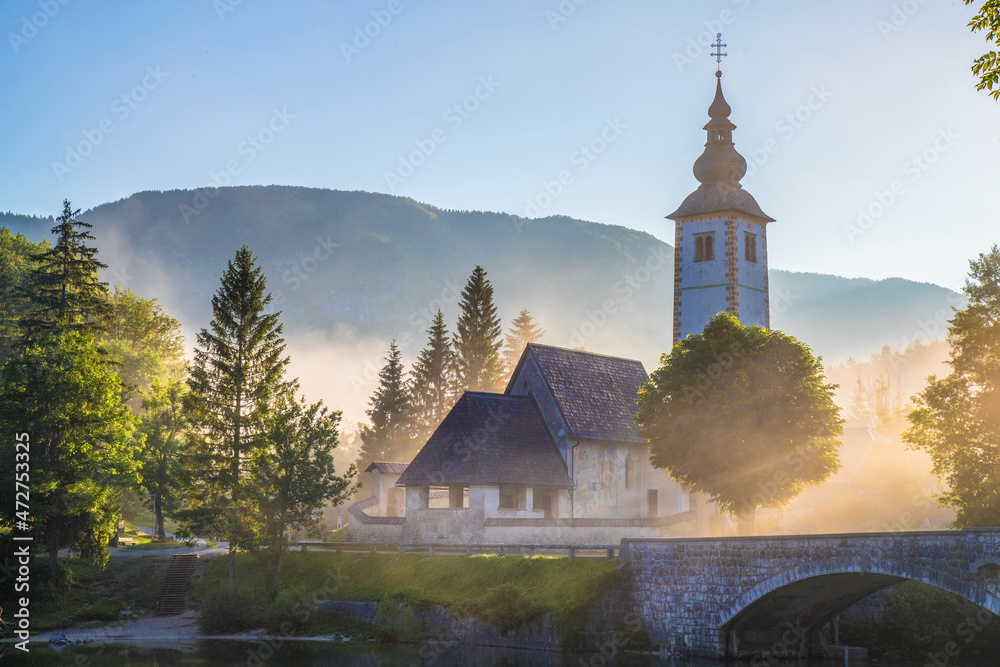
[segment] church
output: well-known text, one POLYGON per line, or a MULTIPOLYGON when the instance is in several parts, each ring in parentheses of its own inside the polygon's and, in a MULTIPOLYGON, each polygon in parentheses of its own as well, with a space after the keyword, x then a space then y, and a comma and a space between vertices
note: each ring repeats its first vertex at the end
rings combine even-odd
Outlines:
MULTIPOLYGON (((408 544, 469 545, 473 544, 594 545, 616 544, 624 537, 646 538, 719 534, 719 509, 649 464, 650 446, 638 435, 636 398, 649 375, 639 361, 534 343, 527 346, 502 393, 465 392, 411 463, 372 462, 366 471, 372 475, 371 496, 350 507, 348 528, 351 541, 408 544)), ((673 342, 702 331, 707 320, 722 310, 735 315, 745 325, 769 326, 766 224, 773 221, 740 184, 748 165, 734 148, 730 107, 723 95, 719 70, 715 96, 708 110, 707 142, 692 171, 700 184, 667 218, 675 222, 673 322, 673 342)))

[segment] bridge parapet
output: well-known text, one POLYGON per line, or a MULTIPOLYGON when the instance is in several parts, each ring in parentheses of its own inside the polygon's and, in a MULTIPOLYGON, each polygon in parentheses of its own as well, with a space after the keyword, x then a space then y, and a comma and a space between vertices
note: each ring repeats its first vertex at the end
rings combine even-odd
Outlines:
POLYGON ((935 531, 784 536, 642 540, 623 539, 619 557, 631 580, 632 599, 652 639, 675 653, 705 656, 743 656, 770 650, 778 643, 788 649, 786 655, 803 655, 817 649, 818 631, 842 610, 874 592, 905 579, 920 581, 959 595, 996 614, 1000 614, 1000 528, 980 528, 961 531, 935 531))

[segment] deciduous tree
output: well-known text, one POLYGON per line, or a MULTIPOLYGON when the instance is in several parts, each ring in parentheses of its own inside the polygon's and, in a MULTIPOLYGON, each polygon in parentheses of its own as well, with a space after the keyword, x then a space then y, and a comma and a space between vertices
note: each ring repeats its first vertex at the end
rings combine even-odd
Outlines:
POLYGON ((138 430, 145 438, 137 456, 142 476, 142 489, 151 499, 154 516, 153 532, 157 541, 165 541, 164 514, 166 508, 175 509, 176 500, 181 491, 185 474, 182 465, 182 449, 187 437, 187 422, 184 406, 184 399, 188 389, 184 382, 154 380, 151 387, 142 397, 142 414, 138 430))
POLYGON ((118 373, 127 389, 128 402, 137 412, 141 410, 142 394, 148 394, 153 383, 158 382, 165 384, 182 380, 186 372, 182 337, 179 322, 165 313, 154 298, 143 298, 128 289, 122 290, 116 285, 113 293, 108 297, 111 307, 104 330, 97 338, 109 356, 116 364, 118 373))
POLYGON ((963 290, 968 300, 967 306, 956 313, 949 325, 950 365, 953 371, 943 379, 931 376, 927 387, 914 397, 915 408, 909 415, 910 428, 903 434, 904 442, 930 453, 935 473, 946 480, 951 488, 940 496, 942 504, 956 508, 956 526, 1000 524, 1000 249, 995 244, 991 251, 970 262, 970 275, 963 290))
POLYGON ((760 327, 743 327, 734 316, 721 312, 710 321, 702 333, 680 340, 640 390, 638 419, 641 435, 651 443, 651 462, 685 485, 706 494, 725 511, 738 515, 741 534, 751 534, 757 507, 781 507, 809 484, 817 484, 839 468, 837 452, 843 423, 833 399, 834 385, 826 384, 822 365, 809 349, 790 336, 760 327))
POLYGON ((57 550, 66 545, 76 545, 84 556, 103 565, 107 557, 104 548, 114 529, 120 490, 139 483, 134 454, 136 445, 131 439, 135 417, 121 399, 121 382, 106 362, 90 333, 70 329, 57 333, 40 332, 4 366, 0 383, 0 449, 8 464, 3 467, 3 523, 10 525, 23 518, 13 514, 14 472, 26 472, 30 481, 30 511, 35 541, 47 544, 50 576, 54 579, 58 571, 57 550), (29 465, 15 465, 14 434, 28 433, 30 444, 29 465))
MULTIPOLYGON (((990 95, 995 99, 1000 99, 1000 55, 993 49, 980 56, 972 63, 972 73, 980 78, 976 90, 988 90, 990 95)), ((986 39, 993 45, 1000 45, 1000 0, 985 0, 979 11, 968 24, 973 32, 986 31, 986 39)), ((966 5, 973 4, 978 0, 965 0, 966 5)))
POLYGON ((318 528, 317 514, 326 503, 339 504, 355 491, 352 480, 358 475, 354 464, 341 476, 336 475, 333 453, 338 443, 338 427, 341 415, 339 411, 330 412, 322 402, 307 404, 304 397, 297 401, 292 393, 277 397, 276 404, 268 419, 265 432, 267 447, 259 451, 252 462, 252 488, 264 522, 265 542, 271 564, 271 593, 276 595, 282 557, 289 544, 286 538, 289 527, 298 526, 314 529, 318 528))

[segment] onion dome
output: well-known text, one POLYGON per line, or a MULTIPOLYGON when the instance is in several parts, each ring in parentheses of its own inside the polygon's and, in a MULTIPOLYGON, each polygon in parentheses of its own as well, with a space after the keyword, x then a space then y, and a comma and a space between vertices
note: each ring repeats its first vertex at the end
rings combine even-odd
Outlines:
POLYGON ((674 219, 730 210, 738 211, 766 222, 774 221, 763 212, 752 196, 741 187, 740 181, 747 171, 747 161, 735 150, 731 132, 737 127, 728 119, 732 109, 724 97, 721 86, 721 72, 716 72, 717 84, 715 97, 708 110, 710 120, 704 127, 707 133, 707 141, 704 152, 695 162, 693 169, 695 177, 702 185, 687 197, 678 209, 666 218, 674 219))

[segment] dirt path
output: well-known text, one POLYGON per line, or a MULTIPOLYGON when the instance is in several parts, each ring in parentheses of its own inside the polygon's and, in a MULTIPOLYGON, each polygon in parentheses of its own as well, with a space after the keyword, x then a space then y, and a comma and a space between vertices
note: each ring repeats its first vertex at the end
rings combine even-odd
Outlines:
POLYGON ((141 642, 143 646, 158 647, 177 647, 194 644, 199 636, 194 611, 180 615, 144 618, 126 625, 79 629, 75 628, 46 632, 31 636, 31 642, 42 644, 47 643, 54 634, 63 633, 70 642, 88 641, 95 643, 141 642))
POLYGON ((169 556, 181 554, 196 554, 204 558, 211 558, 228 553, 228 547, 221 546, 216 548, 196 547, 192 547, 161 549, 148 549, 140 550, 127 547, 109 548, 108 551, 110 557, 135 557, 152 555, 169 557, 169 556))

